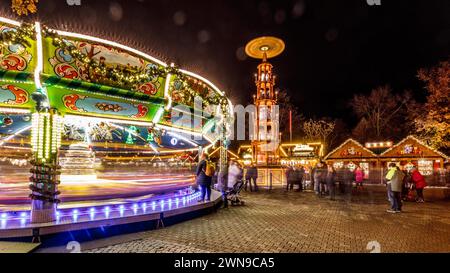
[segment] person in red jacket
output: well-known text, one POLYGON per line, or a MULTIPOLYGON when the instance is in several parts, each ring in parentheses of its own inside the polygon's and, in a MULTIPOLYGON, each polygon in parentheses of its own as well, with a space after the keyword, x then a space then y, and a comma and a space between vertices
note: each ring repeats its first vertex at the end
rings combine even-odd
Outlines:
POLYGON ((364 172, 363 170, 359 165, 354 172, 356 185, 356 188, 360 187, 361 189, 363 185, 364 176, 364 172))
POLYGON ((424 203, 423 190, 427 185, 427 184, 424 178, 417 169, 415 166, 414 168, 412 168, 411 176, 411 180, 414 182, 417 194, 418 197, 416 201, 420 203, 424 203))

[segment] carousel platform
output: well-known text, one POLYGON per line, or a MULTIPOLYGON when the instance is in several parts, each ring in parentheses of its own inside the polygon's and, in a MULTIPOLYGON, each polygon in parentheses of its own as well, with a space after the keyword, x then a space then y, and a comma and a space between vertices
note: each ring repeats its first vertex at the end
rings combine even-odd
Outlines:
POLYGON ((157 228, 164 227, 164 220, 171 217, 175 217, 197 211, 208 209, 214 209, 221 201, 221 194, 213 189, 210 202, 198 202, 200 192, 196 192, 188 195, 174 198, 164 199, 145 202, 146 201, 114 205, 104 205, 96 207, 85 207, 79 208, 61 209, 57 211, 56 221, 47 223, 30 223, 30 211, 18 211, 11 213, 4 213, 0 214, 0 239, 15 238, 23 238, 28 237, 33 238, 33 242, 39 242, 41 236, 60 233, 122 225, 151 221, 155 221, 157 228))

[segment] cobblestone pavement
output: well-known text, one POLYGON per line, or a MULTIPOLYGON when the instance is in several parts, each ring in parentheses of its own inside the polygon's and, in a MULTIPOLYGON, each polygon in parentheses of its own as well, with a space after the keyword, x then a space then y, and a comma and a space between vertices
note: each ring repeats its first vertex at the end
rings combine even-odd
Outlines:
POLYGON ((86 252, 251 252, 255 253, 278 252, 369 252, 367 246, 370 241, 378 241, 382 252, 450 252, 450 202, 441 201, 420 204, 407 202, 404 206, 404 213, 390 214, 386 212, 388 206, 383 188, 378 187, 350 196, 339 196, 336 201, 320 198, 309 192, 285 192, 277 189, 272 193, 263 192, 257 193, 244 193, 245 206, 217 210, 218 212, 161 229, 142 232, 131 241, 118 243, 88 250, 84 248, 86 252))

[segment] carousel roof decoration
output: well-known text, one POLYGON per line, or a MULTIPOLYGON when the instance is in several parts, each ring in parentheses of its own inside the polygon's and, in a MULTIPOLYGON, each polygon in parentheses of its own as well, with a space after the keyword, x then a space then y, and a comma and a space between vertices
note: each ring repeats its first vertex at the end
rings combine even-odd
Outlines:
POLYGON ((351 142, 352 143, 363 150, 367 152, 371 155, 375 157, 377 157, 377 155, 372 151, 368 149, 361 144, 357 141, 351 138, 348 139, 340 145, 325 156, 324 159, 326 160, 332 155, 347 144, 351 142))
MULTIPOLYGON (((211 82, 200 75, 179 68, 173 64, 168 64, 136 49, 108 40, 76 33, 51 29, 37 22, 33 24, 23 23, 0 17, 1 47, 4 53, 1 57, 0 73, 0 108, 8 112, 34 112, 34 96, 38 91, 44 105, 61 110, 64 116, 83 116, 87 118, 102 119, 116 122, 120 120, 136 125, 157 127, 179 133, 186 133, 192 135, 203 135, 211 143, 217 141, 217 136, 210 135, 204 128, 210 120, 215 120, 215 124, 227 123, 233 111, 232 104, 222 91, 211 82), (194 108, 192 96, 200 96, 203 101, 203 110, 212 115, 208 117, 201 117, 201 122, 193 126, 180 118, 178 124, 171 114, 171 108, 179 105, 194 108)), ((20 0, 17 4, 26 2, 20 0)))
POLYGON ((11 7, 12 11, 16 13, 17 15, 21 16, 25 15, 26 17, 30 13, 32 14, 37 12, 37 6, 38 0, 12 0, 11 7))
MULTIPOLYGON (((439 151, 435 149, 424 143, 424 142, 412 135, 410 135, 408 136, 398 143, 394 145, 382 153, 381 152, 380 157, 394 157, 397 155, 388 155, 388 153, 389 153, 409 140, 411 140, 418 143, 419 144, 430 150, 430 151, 439 155, 446 159, 449 159, 450 157, 439 151)), ((421 154, 418 154, 418 156, 421 156, 421 154)))

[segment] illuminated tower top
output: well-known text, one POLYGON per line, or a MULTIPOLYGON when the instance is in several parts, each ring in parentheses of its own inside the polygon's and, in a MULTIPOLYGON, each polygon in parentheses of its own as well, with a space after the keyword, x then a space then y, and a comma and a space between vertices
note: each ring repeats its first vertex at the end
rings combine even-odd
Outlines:
POLYGON ((285 44, 281 39, 274 37, 260 37, 250 41, 246 46, 245 50, 247 55, 254 58, 262 59, 262 61, 257 68, 257 73, 255 73, 255 84, 257 88, 257 92, 254 96, 255 103, 261 100, 269 100, 273 102, 267 105, 276 104, 277 95, 274 91, 274 87, 276 78, 273 74, 273 66, 268 62, 268 58, 272 58, 277 56, 283 52, 285 48, 285 44))

